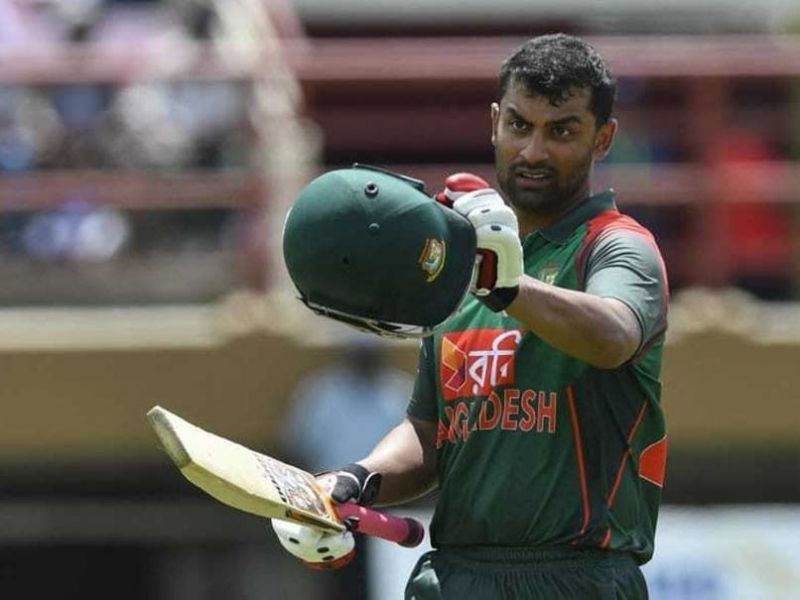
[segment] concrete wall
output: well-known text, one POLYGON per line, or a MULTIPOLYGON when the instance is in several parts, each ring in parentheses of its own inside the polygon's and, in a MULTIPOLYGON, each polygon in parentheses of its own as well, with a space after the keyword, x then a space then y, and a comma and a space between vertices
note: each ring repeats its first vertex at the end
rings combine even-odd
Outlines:
MULTIPOLYGON (((274 446, 293 386, 308 371, 335 360, 339 349, 309 335, 318 319, 309 314, 303 317, 313 325, 292 338, 279 332, 256 331, 203 345, 148 348, 33 350, 0 350, 0 387, 4 399, 0 425, 0 461, 28 460, 45 461, 161 461, 156 441, 145 420, 146 410, 158 403, 211 430, 263 449, 274 446)), ((665 355, 663 401, 667 411, 673 447, 764 443, 800 444, 800 340, 757 341, 741 333, 713 328, 692 331, 676 326, 665 355)), ((391 347, 394 364, 413 373, 416 360, 416 346, 408 342, 391 347)), ((682 311, 675 309, 676 321, 682 311)))

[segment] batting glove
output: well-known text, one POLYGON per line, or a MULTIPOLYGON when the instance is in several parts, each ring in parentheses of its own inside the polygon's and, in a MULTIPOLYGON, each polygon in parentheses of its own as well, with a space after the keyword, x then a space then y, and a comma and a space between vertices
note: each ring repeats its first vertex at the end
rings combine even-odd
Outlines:
POLYGON ((317 478, 323 488, 327 490, 334 501, 339 504, 352 501, 363 506, 369 506, 374 504, 380 490, 381 474, 371 472, 361 465, 352 462, 336 471, 319 474, 317 478))
POLYGON ((503 311, 517 296, 519 289, 519 281, 524 271, 523 255, 516 215, 497 192, 489 188, 487 183, 479 177, 465 172, 447 177, 445 190, 436 196, 437 201, 444 203, 452 202, 452 207, 471 222, 476 232, 478 252, 477 271, 473 292, 482 302, 495 312, 503 311))
MULTIPOLYGON (((300 559, 310 568, 322 570, 333 570, 344 566, 352 560, 355 554, 354 538, 350 530, 340 533, 327 533, 315 528, 291 522, 272 519, 272 525, 282 546, 293 555, 300 559)), ((336 503, 355 502, 365 506, 373 504, 380 488, 381 476, 377 473, 372 473, 359 464, 352 463, 336 471, 327 472, 317 475, 317 481, 336 503)), ((350 529, 357 529, 357 522, 345 521, 345 525, 350 529)))
POLYGON ((445 189, 434 196, 437 201, 456 210, 471 222, 476 231, 478 252, 475 277, 472 290, 476 297, 496 313, 502 311, 516 298, 519 288, 519 281, 524 271, 523 256, 516 215, 505 203, 498 193, 491 189, 488 183, 477 175, 462 172, 451 175, 445 180, 445 189))
POLYGON ((436 194, 434 197, 440 203, 452 208, 455 201, 462 196, 470 192, 490 188, 490 186, 483 178, 471 173, 462 172, 453 174, 447 177, 444 190, 436 194))
POLYGON ((348 531, 337 533, 328 533, 315 528, 291 522, 276 519, 272 519, 271 523, 280 543, 289 553, 303 561, 310 568, 318 570, 332 570, 340 568, 351 562, 355 555, 355 541, 352 533, 348 531))

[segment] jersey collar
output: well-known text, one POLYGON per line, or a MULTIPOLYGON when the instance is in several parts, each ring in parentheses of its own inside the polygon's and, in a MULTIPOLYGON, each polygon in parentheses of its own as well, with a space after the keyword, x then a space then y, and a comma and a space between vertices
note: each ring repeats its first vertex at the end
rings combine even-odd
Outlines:
POLYGON ((617 211, 614 196, 614 191, 610 189, 589 197, 557 221, 536 232, 550 242, 557 244, 563 244, 578 227, 587 221, 604 212, 611 210, 617 211))

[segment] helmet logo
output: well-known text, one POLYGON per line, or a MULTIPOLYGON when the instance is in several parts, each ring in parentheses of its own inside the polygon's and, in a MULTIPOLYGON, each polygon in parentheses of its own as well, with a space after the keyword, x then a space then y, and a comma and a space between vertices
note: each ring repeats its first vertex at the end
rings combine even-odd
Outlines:
POLYGON ((427 275, 426 281, 429 283, 433 281, 439 276, 445 265, 446 251, 446 245, 444 241, 428 238, 418 261, 422 269, 427 275))

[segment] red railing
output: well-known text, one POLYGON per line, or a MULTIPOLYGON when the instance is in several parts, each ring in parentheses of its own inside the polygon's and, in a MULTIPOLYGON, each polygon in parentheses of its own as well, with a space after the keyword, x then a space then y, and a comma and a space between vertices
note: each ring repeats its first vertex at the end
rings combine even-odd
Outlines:
MULTIPOLYGON (((608 165, 598 171, 599 182, 616 188, 622 205, 690 206, 693 220, 680 262, 687 284, 725 284, 736 268, 726 256, 726 236, 720 225, 720 209, 726 202, 789 205, 800 203, 800 164, 787 155, 770 161, 720 166, 714 145, 742 115, 751 115, 747 127, 781 137, 782 146, 800 148, 798 92, 789 93, 776 106, 738 108, 729 91, 741 81, 800 90, 800 38, 775 36, 679 37, 599 37, 589 39, 607 58, 622 83, 633 81, 665 84, 681 98, 674 107, 632 103, 620 108, 622 116, 634 115, 640 127, 649 128, 655 136, 672 129, 680 136, 686 157, 677 163, 608 165), (747 182, 747 193, 730 196, 723 193, 733 177, 747 182)), ((522 38, 356 39, 286 40, 282 52, 303 86, 307 114, 320 124, 326 150, 358 160, 371 153, 391 156, 401 149, 404 154, 384 165, 416 175, 434 184, 452 169, 471 168, 491 177, 489 162, 453 158, 453 149, 466 148, 489 161, 487 104, 493 99, 497 67, 522 38), (441 159, 415 162, 409 158, 417 148, 437 152, 441 159)), ((62 83, 126 83, 157 80, 253 80, 270 76, 261 60, 224 57, 207 45, 188 44, 168 60, 161 59, 156 46, 144 44, 134 52, 127 47, 105 44, 102 49, 0 50, 0 84, 39 85, 62 83)), ((149 173, 84 171, 0 175, 0 208, 10 210, 46 208, 54 191, 89 184, 102 188, 106 202, 128 208, 183 208, 217 206, 247 207, 270 201, 264 190, 270 187, 256 172, 213 172, 154 175, 149 173)))

